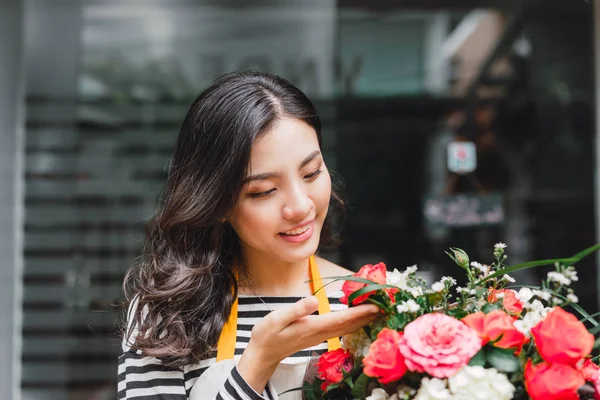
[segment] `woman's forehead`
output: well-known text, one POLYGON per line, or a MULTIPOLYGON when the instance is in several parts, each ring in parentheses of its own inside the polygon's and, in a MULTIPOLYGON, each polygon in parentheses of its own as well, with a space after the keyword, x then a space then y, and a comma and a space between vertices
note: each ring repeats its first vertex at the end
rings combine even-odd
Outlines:
POLYGON ((252 174, 256 173, 269 172, 273 169, 280 168, 291 165, 293 166, 301 163, 305 158, 319 149, 318 139, 315 130, 309 125, 303 121, 298 119, 285 118, 278 121, 263 135, 254 142, 251 151, 249 168, 252 174))

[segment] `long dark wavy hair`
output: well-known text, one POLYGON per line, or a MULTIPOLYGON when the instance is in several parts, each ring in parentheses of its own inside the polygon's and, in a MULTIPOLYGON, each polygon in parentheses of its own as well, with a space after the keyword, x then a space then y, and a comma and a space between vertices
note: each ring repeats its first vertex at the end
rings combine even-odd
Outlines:
MULTIPOLYGON (((208 87, 192 104, 182 125, 171 161, 167 181, 155 216, 146 227, 146 240, 140 259, 127 273, 123 286, 128 304, 137 303, 123 328, 124 334, 136 349, 146 355, 160 358, 166 365, 181 366, 194 363, 212 355, 237 293, 237 284, 234 271, 241 250, 232 227, 222 219, 232 210, 238 200, 249 163, 251 146, 256 139, 267 132, 274 122, 284 117, 298 118, 314 128, 321 146, 321 122, 312 103, 303 92, 281 77, 260 72, 244 72, 225 75, 208 87)), ((321 234, 322 243, 330 242, 333 237, 332 214, 343 209, 343 200, 337 191, 334 179, 330 209, 321 234)))

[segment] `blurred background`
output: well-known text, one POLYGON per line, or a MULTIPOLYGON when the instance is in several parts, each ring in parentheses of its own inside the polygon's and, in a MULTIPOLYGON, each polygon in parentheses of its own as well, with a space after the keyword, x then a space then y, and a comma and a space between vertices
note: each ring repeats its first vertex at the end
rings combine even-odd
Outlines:
MULTIPOLYGON (((0 305, 3 319, 0 328, 0 399, 96 400, 115 399, 119 343, 116 320, 120 317, 121 285, 124 273, 140 253, 144 225, 153 214, 174 141, 189 104, 209 82, 227 71, 252 69, 280 74, 304 90, 314 101, 323 119, 326 162, 344 178, 350 209, 339 247, 328 250, 329 257, 354 270, 367 262, 385 261, 391 269, 417 264, 426 279, 462 274, 443 253, 450 245, 466 249, 474 261, 491 262, 494 242, 506 242, 509 263, 569 256, 598 241, 597 143, 600 1, 568 0, 83 0, 0 0, 0 305)), ((591 313, 598 310, 597 260, 591 256, 578 266, 580 280, 575 286, 581 305, 591 313)), ((538 283, 546 271, 530 270, 517 276, 519 283, 538 283)))

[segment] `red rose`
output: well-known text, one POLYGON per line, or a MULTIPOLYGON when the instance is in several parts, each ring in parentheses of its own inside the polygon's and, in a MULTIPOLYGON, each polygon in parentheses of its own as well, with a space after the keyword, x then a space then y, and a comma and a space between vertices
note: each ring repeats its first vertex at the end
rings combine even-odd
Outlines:
POLYGON ((363 372, 368 376, 378 378, 380 382, 385 384, 399 379, 406 373, 407 369, 404 358, 400 352, 399 344, 403 336, 403 334, 387 328, 383 328, 379 333, 376 340, 371 344, 368 354, 363 360, 364 368, 363 372))
POLYGON ((487 299, 489 303, 494 303, 501 299, 503 302, 503 306, 506 311, 511 314, 516 315, 520 314, 523 310, 523 306, 522 302, 518 299, 514 290, 508 289, 502 289, 498 290, 490 288, 488 297, 487 299))
POLYGON ((578 320, 575 316, 559 307, 555 307, 545 318, 530 330, 535 340, 536 346, 542 358, 549 363, 560 363, 573 365, 586 356, 590 354, 594 341, 594 336, 588 332, 583 323, 578 320))
POLYGON ((343 372, 341 371, 351 372, 354 367, 353 359, 350 353, 344 349, 340 348, 336 350, 323 353, 320 357, 316 365, 318 368, 318 377, 325 381, 320 388, 325 391, 328 386, 334 383, 340 383, 343 379, 343 372))
MULTIPOLYGON (((369 264, 365 265, 355 274, 353 276, 369 280, 379 284, 386 284, 386 273, 387 269, 384 263, 381 262, 374 265, 369 264)), ((368 285, 360 282, 349 281, 345 281, 342 287, 343 297, 339 300, 344 304, 348 304, 348 299, 351 294, 368 285)), ((362 303, 373 293, 367 293, 353 300, 353 305, 357 305, 362 303)), ((393 301, 393 294, 399 290, 390 288, 385 290, 393 301)))
POLYGON ((500 348, 516 348, 516 353, 520 353, 523 345, 529 341, 529 338, 517 330, 514 324, 515 319, 502 310, 496 310, 486 314, 479 312, 465 316, 461 321, 472 328, 477 332, 482 341, 482 346, 491 341, 499 340, 493 345, 500 348))
POLYGON ((517 354, 521 352, 522 347, 525 343, 529 342, 529 338, 515 328, 514 323, 515 319, 502 310, 496 310, 485 315, 485 332, 491 341, 499 340, 493 345, 500 348, 515 348, 517 354))
POLYGON ((600 368, 589 359, 585 359, 577 363, 577 367, 580 371, 584 377, 585 381, 589 382, 593 385, 595 390, 594 397, 595 400, 600 400, 600 368))
POLYGON ((480 311, 466 316, 461 319, 461 321, 471 328, 475 330, 480 338, 482 343, 480 344, 483 346, 489 342, 489 338, 485 331, 485 314, 480 311))
POLYGON ((527 391, 532 400, 546 400, 550 399, 557 400, 580 400, 577 391, 585 382, 583 375, 572 366, 563 364, 549 364, 544 362, 533 366, 531 359, 527 361, 524 373, 525 383, 527 391))

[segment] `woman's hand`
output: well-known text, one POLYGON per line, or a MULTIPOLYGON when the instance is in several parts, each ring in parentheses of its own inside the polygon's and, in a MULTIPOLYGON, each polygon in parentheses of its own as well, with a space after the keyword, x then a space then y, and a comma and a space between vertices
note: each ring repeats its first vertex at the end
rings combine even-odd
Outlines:
POLYGON ((318 309, 318 300, 312 296, 299 301, 291 306, 273 311, 253 327, 251 339, 238 364, 238 370, 248 384, 254 388, 258 393, 262 393, 271 375, 282 360, 299 351, 319 344, 330 338, 340 336, 357 331, 364 326, 369 324, 377 317, 379 310, 377 306, 368 304, 357 306, 342 310, 319 315, 310 315, 318 309))

